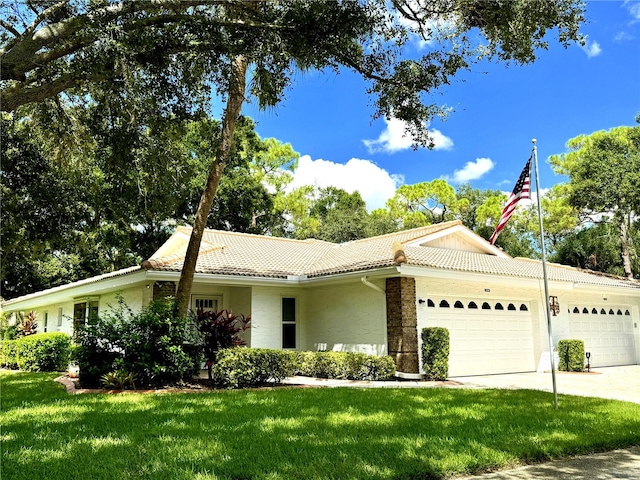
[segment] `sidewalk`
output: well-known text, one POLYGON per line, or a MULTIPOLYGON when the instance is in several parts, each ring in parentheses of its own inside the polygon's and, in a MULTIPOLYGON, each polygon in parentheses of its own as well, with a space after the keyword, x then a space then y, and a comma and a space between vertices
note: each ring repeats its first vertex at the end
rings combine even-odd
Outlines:
POLYGON ((514 469, 468 477, 456 477, 456 480, 565 480, 636 480, 640 478, 640 447, 630 447, 632 448, 596 454, 552 461, 545 463, 521 467, 514 469))

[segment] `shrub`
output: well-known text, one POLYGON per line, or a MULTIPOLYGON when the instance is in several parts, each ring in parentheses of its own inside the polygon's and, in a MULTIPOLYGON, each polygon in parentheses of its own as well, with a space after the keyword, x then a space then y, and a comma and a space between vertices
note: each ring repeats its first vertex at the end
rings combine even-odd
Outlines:
POLYGON ((19 369, 18 368, 16 353, 16 340, 2 340, 0 343, 0 367, 15 370, 19 369))
POLYGON ((558 341, 558 349, 559 361, 558 370, 562 371, 579 372, 583 371, 584 367, 585 352, 584 341, 576 339, 566 339, 558 341))
POLYGON ((212 380, 212 367, 216 362, 218 352, 222 349, 247 345, 240 333, 250 328, 250 318, 243 315, 234 315, 230 310, 212 311, 206 311, 201 309, 197 312, 195 321, 198 330, 202 336, 204 351, 204 356, 208 370, 209 379, 212 380))
POLYGON ((28 336, 22 337, 15 341, 16 349, 16 359, 17 365, 20 370, 33 372, 56 371, 62 371, 68 369, 71 347, 71 339, 69 335, 61 332, 51 332, 49 333, 34 334, 28 336))
POLYGON ((395 365, 391 356, 380 356, 349 352, 298 352, 297 357, 296 373, 300 375, 322 378, 357 380, 389 380, 395 375, 395 365))
POLYGON ((123 370, 117 370, 106 374, 101 377, 101 382, 102 386, 109 389, 122 390, 129 388, 135 388, 134 375, 123 370))
POLYGON ((422 329, 421 337, 422 339, 422 352, 423 370, 427 380, 437 380, 441 381, 446 380, 448 373, 448 362, 450 347, 449 331, 445 328, 439 327, 428 327, 422 329))
POLYGON ((116 370, 124 370, 133 374, 140 386, 159 386, 191 379, 199 370, 202 357, 202 345, 192 317, 176 317, 173 313, 173 304, 170 300, 154 301, 140 311, 135 313, 127 307, 123 300, 119 299, 118 306, 96 320, 94 324, 83 327, 78 334, 79 347, 77 353, 78 364, 80 372, 80 381, 83 386, 98 386, 101 378, 105 375, 116 370))
POLYGON ((294 373, 294 364, 296 360, 296 352, 261 348, 250 348, 240 347, 223 349, 218 352, 217 360, 212 369, 212 376, 215 384, 222 387, 239 388, 260 386, 272 381, 277 383, 294 373))

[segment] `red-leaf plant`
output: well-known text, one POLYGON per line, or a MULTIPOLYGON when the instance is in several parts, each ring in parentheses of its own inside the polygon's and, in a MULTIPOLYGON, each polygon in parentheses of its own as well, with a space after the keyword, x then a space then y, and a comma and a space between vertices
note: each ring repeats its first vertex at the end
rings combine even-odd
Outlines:
POLYGON ((220 349, 246 345, 246 341, 242 338, 241 333, 250 328, 250 316, 246 317, 242 314, 235 315, 230 310, 210 311, 199 309, 196 316, 196 321, 199 332, 203 335, 204 345, 204 351, 208 372, 209 380, 212 381, 212 367, 216 360, 217 354, 220 349))

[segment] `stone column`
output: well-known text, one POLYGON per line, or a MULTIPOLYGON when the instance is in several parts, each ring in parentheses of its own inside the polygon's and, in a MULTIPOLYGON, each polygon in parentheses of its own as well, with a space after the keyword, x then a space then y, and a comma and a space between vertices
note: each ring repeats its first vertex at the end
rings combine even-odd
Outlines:
POLYGON ((167 297, 175 297, 176 291, 176 287, 175 282, 165 281, 158 281, 153 283, 153 291, 152 298, 154 301, 163 299, 167 297))
POLYGON ((395 361, 397 371, 405 373, 419 374, 417 325, 415 278, 406 277, 386 278, 387 331, 388 343, 388 352, 395 361))

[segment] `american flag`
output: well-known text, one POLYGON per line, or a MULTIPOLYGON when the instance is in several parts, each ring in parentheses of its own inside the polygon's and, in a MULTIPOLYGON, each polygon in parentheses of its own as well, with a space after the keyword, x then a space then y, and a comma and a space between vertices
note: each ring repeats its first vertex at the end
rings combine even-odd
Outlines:
POLYGON ((530 191, 531 163, 533 159, 530 157, 519 178, 503 210, 499 221, 494 231, 489 240, 490 244, 494 244, 498 236, 512 215, 519 200, 531 198, 530 191))

